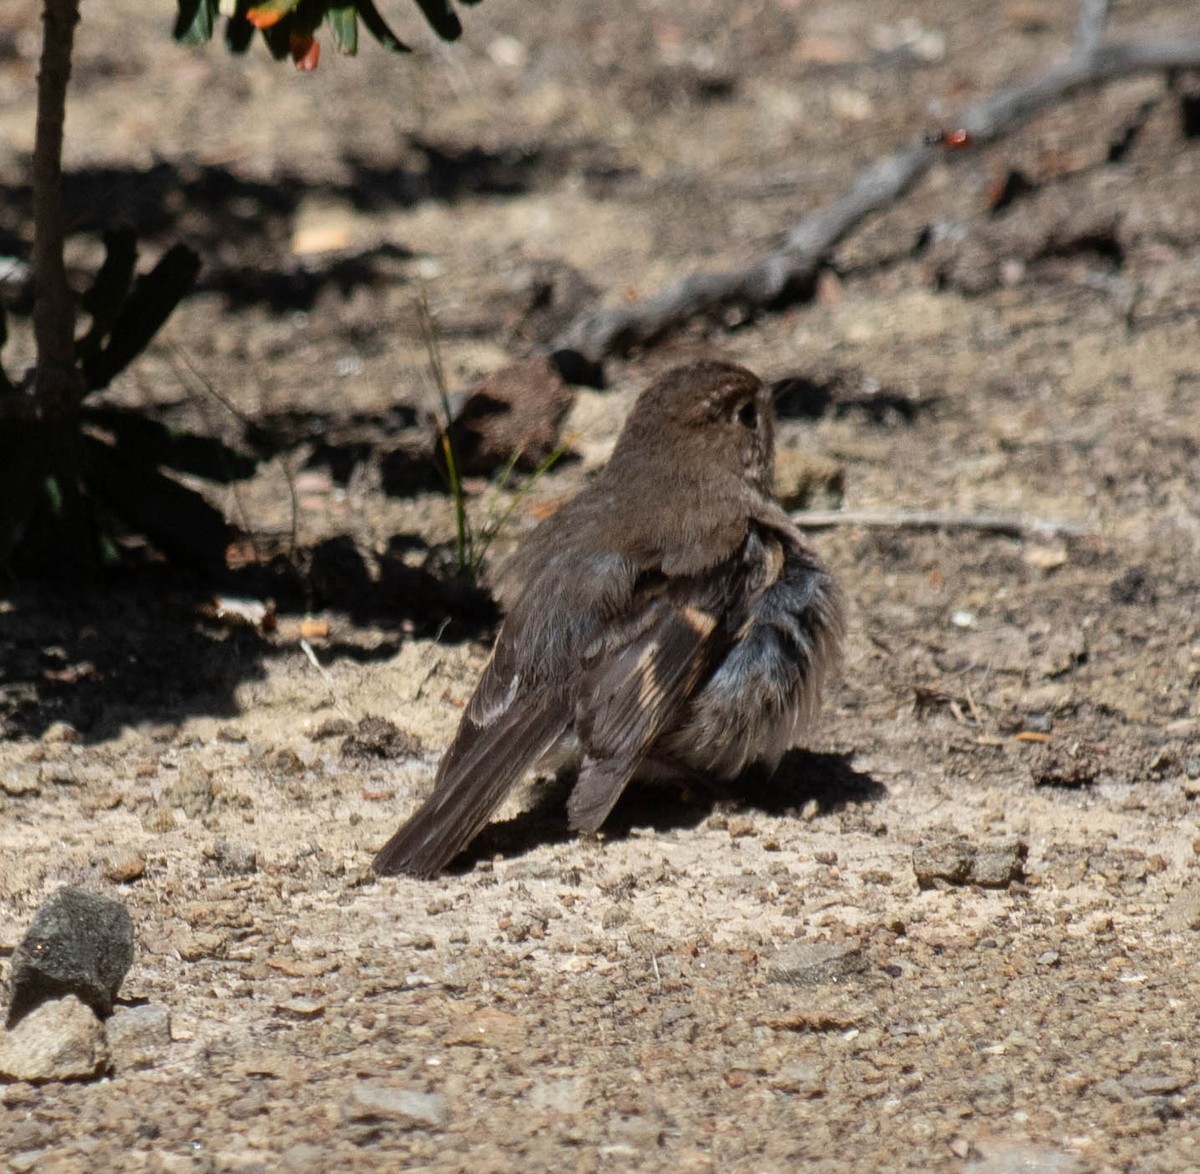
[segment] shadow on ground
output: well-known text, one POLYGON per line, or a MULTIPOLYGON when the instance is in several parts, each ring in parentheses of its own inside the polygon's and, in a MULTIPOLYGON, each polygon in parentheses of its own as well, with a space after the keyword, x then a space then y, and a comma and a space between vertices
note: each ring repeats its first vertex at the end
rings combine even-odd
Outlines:
MULTIPOLYGON (((181 240, 197 250, 205 262, 198 289, 222 292, 233 307, 264 303, 276 312, 311 309, 323 287, 334 286, 344 295, 394 273, 395 263, 411 260, 415 254, 402 243, 388 242, 354 253, 343 252, 319 259, 293 256, 290 247, 297 213, 307 199, 337 201, 360 215, 412 208, 429 201, 453 204, 472 197, 517 198, 559 182, 567 175, 606 176, 613 172, 612 152, 602 144, 585 142, 567 145, 531 142, 487 148, 413 138, 394 165, 381 168, 353 155, 344 158, 348 182, 315 182, 287 173, 267 182, 243 176, 224 166, 193 161, 159 162, 148 168, 130 166, 81 168, 64 175, 64 196, 70 232, 99 235, 119 225, 135 225, 141 242, 181 240)), ((31 189, 26 182, 0 189, 0 251, 22 259, 29 258, 28 228, 31 218, 31 189)), ((11 298, 14 311, 27 314, 32 284, 11 298)))
MULTIPOLYGON (((129 570, 119 579, 86 592, 56 594, 26 586, 0 596, 0 738, 41 737, 54 722, 66 722, 87 742, 113 738, 124 727, 145 722, 167 724, 198 714, 233 717, 239 712, 234 695, 241 684, 264 679, 268 658, 296 652, 295 634, 287 635, 282 622, 275 635, 222 620, 215 615, 213 588, 185 581, 183 574, 155 564, 129 570)), ((444 644, 489 637, 497 615, 491 596, 478 584, 405 563, 399 553, 388 552, 371 573, 350 539, 333 539, 308 552, 305 570, 282 558, 228 575, 218 588, 223 596, 273 601, 282 620, 324 608, 350 617, 357 628, 374 629, 361 640, 322 643, 319 654, 325 663, 345 658, 365 664, 394 656, 405 638, 437 635, 444 644)))
MULTIPOLYGON (((635 829, 649 828, 660 833, 696 828, 718 808, 753 809, 772 815, 801 817, 801 812, 815 801, 817 814, 827 814, 853 806, 876 803, 886 796, 887 788, 868 774, 854 768, 851 754, 790 750, 773 776, 753 769, 726 787, 714 787, 704 792, 682 791, 668 785, 632 785, 623 796, 604 825, 603 834, 608 839, 627 839, 635 829)), ((577 837, 567 826, 566 804, 574 779, 562 776, 541 786, 534 806, 511 819, 490 824, 454 862, 450 871, 467 871, 493 856, 514 857, 542 844, 564 843, 577 837)))

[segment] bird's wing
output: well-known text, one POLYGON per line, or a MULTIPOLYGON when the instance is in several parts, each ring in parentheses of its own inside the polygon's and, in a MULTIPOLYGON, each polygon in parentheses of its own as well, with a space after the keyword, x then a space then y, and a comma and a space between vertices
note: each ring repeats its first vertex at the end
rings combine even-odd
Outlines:
POLYGON ((581 677, 574 728, 586 753, 579 778, 568 800, 569 823, 574 830, 593 831, 599 829, 654 741, 675 722, 724 649, 719 608, 688 601, 685 592, 662 592, 639 607, 623 630, 609 633, 581 677))
POLYGON ((564 733, 572 717, 569 692, 523 687, 512 654, 512 646, 502 631, 494 654, 485 669, 453 741, 442 760, 431 796, 378 853, 373 866, 379 875, 402 873, 426 878, 437 873, 471 842, 484 826, 522 775, 564 733))

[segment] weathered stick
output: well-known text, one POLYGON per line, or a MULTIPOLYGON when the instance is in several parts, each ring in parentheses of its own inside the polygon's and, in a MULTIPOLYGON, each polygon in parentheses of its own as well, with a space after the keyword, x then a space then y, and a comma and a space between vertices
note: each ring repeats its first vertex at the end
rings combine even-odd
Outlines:
MULTIPOLYGON (((730 308, 758 309, 780 301, 788 291, 810 284, 834 247, 865 218, 900 197, 940 159, 952 162, 971 151, 946 152, 937 145, 924 144, 900 150, 862 170, 847 194, 796 224, 779 249, 742 269, 692 275, 637 303, 588 311, 574 319, 552 343, 550 350, 572 349, 592 361, 650 342, 693 318, 730 308)), ((1139 74, 1200 69, 1200 40, 1116 42, 1078 54, 1040 77, 1003 90, 967 109, 957 123, 975 146, 992 142, 1056 103, 1080 91, 1139 74)), ((1085 43, 1098 28, 1094 17, 1081 12, 1078 43, 1085 43)))
POLYGON ((1017 515, 968 514, 934 510, 918 511, 832 510, 828 511, 799 511, 789 515, 801 529, 819 529, 837 526, 853 526, 888 529, 947 529, 970 530, 1021 538, 1079 537, 1092 532, 1088 526, 1063 520, 1017 515))
POLYGON ((1083 59, 1095 52, 1102 40, 1110 6, 1110 0, 1082 0, 1078 14, 1072 49, 1073 58, 1083 59))

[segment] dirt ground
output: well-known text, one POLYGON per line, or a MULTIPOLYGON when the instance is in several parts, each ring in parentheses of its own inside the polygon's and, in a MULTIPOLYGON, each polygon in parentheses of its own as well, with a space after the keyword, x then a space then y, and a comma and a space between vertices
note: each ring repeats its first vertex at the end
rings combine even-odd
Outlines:
MULTIPOLYGON (((1200 145, 1197 88, 1141 78, 1066 103, 992 149, 953 153, 910 195, 848 240, 811 298, 744 322, 711 323, 606 365, 609 390, 581 389, 569 422, 575 456, 520 501, 493 556, 604 460, 635 393, 660 369, 710 353, 798 383, 781 404, 782 466, 816 506, 1031 514, 1082 525, 1083 535, 1032 537, 841 526, 813 536, 852 602, 844 671, 806 748, 734 804, 652 793, 630 795, 600 841, 570 838, 554 788, 531 789, 509 804, 465 868, 434 882, 372 878, 370 856, 425 793, 495 629, 486 597, 447 578, 452 509, 427 461, 431 385, 413 303, 425 285, 454 387, 527 352, 590 297, 635 298, 684 273, 754 258, 873 159, 947 124, 965 104, 1059 60, 1070 44, 1075 6, 1043 0, 998 5, 770 0, 538 5, 492 0, 466 11, 463 42, 443 48, 392 5, 419 52, 400 60, 367 43, 353 62, 327 51, 316 75, 169 42, 170 4, 84 4, 67 132, 72 264, 81 275, 99 259, 98 228, 132 217, 155 252, 182 237, 204 253, 205 275, 154 348, 109 394, 236 440, 244 426, 204 391, 188 364, 246 417, 283 440, 283 453, 220 503, 290 570, 259 585, 281 608, 275 635, 228 628, 199 610, 216 586, 148 567, 84 602, 13 582, 0 597, 0 980, 36 906, 64 883, 117 895, 135 917, 139 950, 122 995, 168 1008, 173 1041, 147 1066, 84 1084, 0 1087, 0 1152, 13 1170, 787 1170, 1156 1171, 1200 1169, 1198 928, 1200 924, 1200 145), (999 889, 945 882, 919 889, 913 850, 959 836, 983 851, 1015 839, 1028 846, 1023 877, 999 889), (367 715, 390 719, 422 748, 353 752, 347 732, 367 715), (298 640, 303 615, 328 622, 313 665, 298 640)), ((2 0, 0 41, 0 252, 27 255, 36 6, 2 0)), ((1194 34, 1192 4, 1116 3, 1112 33, 1194 34)), ((477 524, 509 499, 478 481, 470 505, 477 524)), ((29 328, 18 303, 8 361, 29 360, 29 328)))

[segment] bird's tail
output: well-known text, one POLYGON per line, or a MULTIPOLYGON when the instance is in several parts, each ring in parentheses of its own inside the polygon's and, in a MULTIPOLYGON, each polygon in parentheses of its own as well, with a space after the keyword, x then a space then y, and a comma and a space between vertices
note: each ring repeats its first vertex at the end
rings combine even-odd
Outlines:
POLYGON ((526 770, 560 737, 569 722, 570 710, 562 699, 550 697, 517 701, 506 712, 485 726, 475 725, 468 715, 442 761, 432 795, 377 853, 372 866, 379 875, 402 873, 418 877, 432 877, 458 855, 485 825, 526 770))

